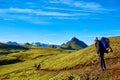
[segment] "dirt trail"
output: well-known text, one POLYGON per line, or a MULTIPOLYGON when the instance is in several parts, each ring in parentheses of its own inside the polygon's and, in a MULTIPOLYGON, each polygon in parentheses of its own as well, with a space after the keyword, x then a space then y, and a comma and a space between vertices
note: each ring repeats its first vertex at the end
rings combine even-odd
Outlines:
MULTIPOLYGON (((40 71, 50 71, 48 72, 52 71, 50 72, 57 71, 61 71, 74 70, 83 69, 84 70, 88 69, 89 70, 97 70, 98 69, 99 71, 99 63, 95 65, 91 64, 90 64, 86 66, 79 65, 79 64, 75 66, 71 67, 67 67, 60 69, 47 69, 49 68, 44 69, 40 69, 40 71)), ((120 70, 120 59, 118 58, 114 58, 112 59, 106 59, 106 62, 107 70, 120 70)))

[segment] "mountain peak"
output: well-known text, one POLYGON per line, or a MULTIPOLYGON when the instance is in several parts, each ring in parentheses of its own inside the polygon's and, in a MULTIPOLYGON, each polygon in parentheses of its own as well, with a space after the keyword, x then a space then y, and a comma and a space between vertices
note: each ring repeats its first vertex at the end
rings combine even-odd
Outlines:
POLYGON ((5 44, 12 45, 20 46, 20 44, 16 42, 9 41, 5 44))
POLYGON ((71 40, 75 41, 73 40, 79 40, 75 37, 74 36, 71 40))
POLYGON ((82 49, 87 47, 87 44, 82 41, 81 42, 78 38, 74 37, 71 39, 71 40, 66 43, 67 44, 62 45, 62 47, 66 49, 75 50, 82 49))

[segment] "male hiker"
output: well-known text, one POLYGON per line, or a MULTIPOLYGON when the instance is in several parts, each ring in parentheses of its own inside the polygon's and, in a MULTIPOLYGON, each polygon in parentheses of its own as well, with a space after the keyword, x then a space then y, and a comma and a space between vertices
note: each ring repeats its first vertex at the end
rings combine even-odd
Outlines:
POLYGON ((97 55, 99 55, 99 58, 100 66, 102 70, 102 71, 106 70, 106 67, 104 59, 104 49, 103 45, 101 41, 99 41, 97 37, 94 38, 95 44, 97 55))

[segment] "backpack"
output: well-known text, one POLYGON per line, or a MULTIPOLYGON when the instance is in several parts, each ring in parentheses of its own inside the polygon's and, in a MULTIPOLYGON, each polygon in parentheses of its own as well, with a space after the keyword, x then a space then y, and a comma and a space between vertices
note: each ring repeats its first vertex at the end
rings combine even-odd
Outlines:
POLYGON ((110 42, 109 38, 103 37, 102 36, 101 40, 103 47, 105 53, 113 52, 112 48, 110 46, 110 42))

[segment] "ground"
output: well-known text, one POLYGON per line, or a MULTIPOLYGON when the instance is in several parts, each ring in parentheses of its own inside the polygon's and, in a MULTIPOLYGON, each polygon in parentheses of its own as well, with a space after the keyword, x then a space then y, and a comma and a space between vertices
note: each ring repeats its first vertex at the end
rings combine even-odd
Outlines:
POLYGON ((113 52, 111 53, 105 53, 105 60, 107 68, 107 70, 103 71, 102 72, 99 66, 98 56, 96 54, 94 45, 92 45, 84 49, 80 50, 75 50, 73 51, 69 50, 65 50, 53 48, 36 47, 36 46, 29 47, 29 50, 23 51, 25 50, 22 50, 12 51, 12 53, 4 55, 6 57, 4 58, 0 58, 0 62, 1 61, 8 59, 8 61, 12 59, 20 59, 21 61, 9 64, 1 65, 0 66, 0 80, 120 80, 120 37, 114 37, 110 38, 112 44, 111 45, 112 49, 113 47, 113 52), (35 70, 37 69, 33 66, 36 64, 40 64, 40 70, 35 70))

